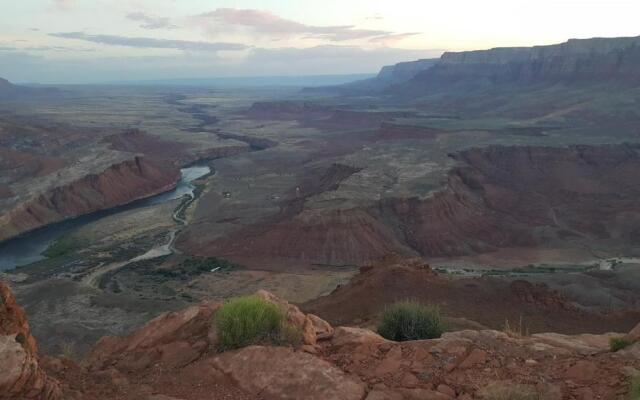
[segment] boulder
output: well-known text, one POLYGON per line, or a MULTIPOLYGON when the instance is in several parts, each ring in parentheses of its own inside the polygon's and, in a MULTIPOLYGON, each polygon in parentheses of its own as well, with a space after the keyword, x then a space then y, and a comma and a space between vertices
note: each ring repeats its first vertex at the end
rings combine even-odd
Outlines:
POLYGON ((543 333, 531 335, 536 342, 548 345, 559 349, 563 349, 571 352, 583 355, 591 355, 610 351, 610 339, 619 336, 613 333, 609 334, 599 335, 585 334, 572 336, 555 333, 543 333))
POLYGON ((269 292, 260 289, 255 295, 266 301, 276 305, 282 310, 288 323, 296 327, 301 331, 304 344, 314 346, 318 340, 325 340, 331 338, 333 333, 333 329, 330 324, 323 320, 319 317, 312 314, 305 314, 295 306, 269 292))
POLYGON ((360 382, 348 376, 332 364, 308 353, 295 351, 290 348, 276 347, 251 346, 237 351, 224 353, 209 360, 212 366, 226 375, 242 389, 254 395, 258 395, 267 400, 305 399, 310 400, 362 400, 365 395, 365 386, 360 382))
POLYGON ((572 365, 565 371, 564 376, 567 379, 577 381, 591 381, 597 376, 598 372, 598 366, 594 362, 587 360, 579 360, 572 365))
POLYGON ((616 351, 616 355, 640 360, 640 342, 637 342, 617 352, 616 351))
POLYGON ((640 323, 638 323, 624 338, 624 340, 631 342, 639 342, 640 340, 640 323))
POLYGON ((369 330, 360 328, 346 327, 339 327, 334 330, 334 333, 331 342, 332 346, 338 347, 347 346, 354 346, 372 344, 392 343, 392 342, 369 330))
POLYGON ((113 366, 120 370, 133 371, 145 369, 155 363, 160 363, 169 368, 180 367, 198 358, 216 343, 210 343, 216 336, 210 334, 213 315, 221 306, 221 302, 204 302, 200 305, 190 307, 180 311, 161 314, 130 335, 122 337, 103 337, 93 348, 86 362, 88 369, 97 371, 113 366))

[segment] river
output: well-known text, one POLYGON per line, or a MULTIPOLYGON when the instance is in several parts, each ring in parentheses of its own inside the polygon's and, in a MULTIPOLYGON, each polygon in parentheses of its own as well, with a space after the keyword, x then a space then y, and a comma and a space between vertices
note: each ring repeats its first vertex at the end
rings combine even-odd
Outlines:
POLYGON ((0 271, 6 270, 25 265, 44 259, 41 253, 60 237, 80 227, 114 214, 135 209, 159 204, 180 198, 189 194, 193 195, 194 187, 191 182, 212 172, 210 167, 205 165, 198 165, 181 169, 182 177, 176 187, 170 191, 122 206, 93 213, 69 220, 47 226, 0 244, 0 271))

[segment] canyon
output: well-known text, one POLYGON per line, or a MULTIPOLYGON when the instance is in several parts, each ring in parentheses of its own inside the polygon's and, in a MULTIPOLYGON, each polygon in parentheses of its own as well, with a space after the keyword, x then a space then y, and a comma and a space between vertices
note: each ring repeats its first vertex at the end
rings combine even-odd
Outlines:
POLYGON ((636 172, 640 166, 640 148, 632 145, 612 146, 577 146, 565 148, 530 147, 489 147, 469 150, 450 155, 458 164, 447 173, 445 187, 424 197, 389 198, 356 208, 344 208, 333 210, 304 210, 301 204, 308 198, 336 190, 343 182, 362 171, 335 164, 320 175, 300 184, 301 190, 293 194, 277 216, 240 229, 234 234, 219 241, 200 243, 197 250, 185 243, 185 248, 206 255, 223 255, 229 257, 245 254, 250 247, 253 256, 263 260, 271 258, 291 258, 319 264, 358 265, 372 262, 390 253, 431 257, 449 257, 489 253, 508 247, 532 248, 595 247, 613 241, 632 252, 637 239, 640 214, 637 201, 640 184, 636 172))
POLYGON ((640 317, 640 131, 638 38, 573 40, 557 45, 461 52, 384 67, 376 78, 331 87, 242 87, 159 85, 110 85, 21 88, 0 80, 0 183, 0 250, 52 230, 39 248, 25 248, 24 262, 0 267, 1 293, 0 351, 11 360, 12 375, 0 373, 0 387, 15 398, 124 399, 284 398, 407 399, 491 399, 491 391, 518 390, 537 393, 546 399, 620 399, 640 367, 637 342, 624 351, 611 352, 609 341, 635 331, 640 317), (227 299, 256 293, 296 316, 307 336, 300 346, 259 345, 221 354, 216 348, 214 314, 227 299), (442 338, 404 343, 386 341, 374 332, 386 306, 409 297, 441 308, 449 329, 442 338), (188 183, 181 174, 191 167, 204 171, 188 183))
POLYGON ((177 183, 180 178, 179 169, 158 165, 141 157, 137 157, 132 160, 128 160, 111 166, 98 174, 87 175, 66 185, 53 188, 32 200, 26 201, 0 217, 0 241, 31 231, 45 225, 97 211, 115 207, 171 190, 177 183))

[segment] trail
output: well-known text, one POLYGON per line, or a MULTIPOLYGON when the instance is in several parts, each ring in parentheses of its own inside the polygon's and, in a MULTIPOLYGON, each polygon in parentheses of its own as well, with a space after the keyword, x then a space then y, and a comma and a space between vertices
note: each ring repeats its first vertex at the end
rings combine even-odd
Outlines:
POLYGON ((183 199, 178 207, 172 212, 172 218, 177 226, 170 230, 168 240, 165 244, 155 247, 140 255, 125 261, 117 262, 105 265, 103 264, 98 265, 93 271, 81 279, 81 283, 95 288, 99 288, 101 279, 105 274, 116 271, 132 263, 145 260, 149 260, 174 254, 182 253, 174 247, 175 242, 180 231, 187 225, 188 221, 180 215, 197 199, 193 192, 184 195, 183 199))

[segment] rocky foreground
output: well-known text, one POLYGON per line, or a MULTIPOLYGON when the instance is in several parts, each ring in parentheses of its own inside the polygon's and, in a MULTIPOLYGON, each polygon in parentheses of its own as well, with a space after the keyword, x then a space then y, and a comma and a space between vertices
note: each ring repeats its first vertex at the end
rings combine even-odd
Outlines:
POLYGON ((615 353, 609 350, 609 339, 626 335, 616 334, 569 336, 549 333, 523 337, 493 330, 451 332, 438 339, 398 343, 386 340, 372 331, 358 328, 333 327, 318 317, 308 314, 264 291, 256 294, 285 310, 288 321, 298 326, 303 333, 302 343, 295 347, 251 346, 240 350, 218 353, 216 329, 211 320, 222 303, 209 301, 177 312, 161 315, 127 337, 105 337, 97 343, 88 357, 78 363, 64 358, 38 357, 37 348, 24 313, 5 284, 0 283, 0 399, 137 399, 159 400, 232 399, 344 399, 365 400, 399 399, 625 399, 632 379, 640 374, 640 324, 625 337, 633 344, 615 353))

